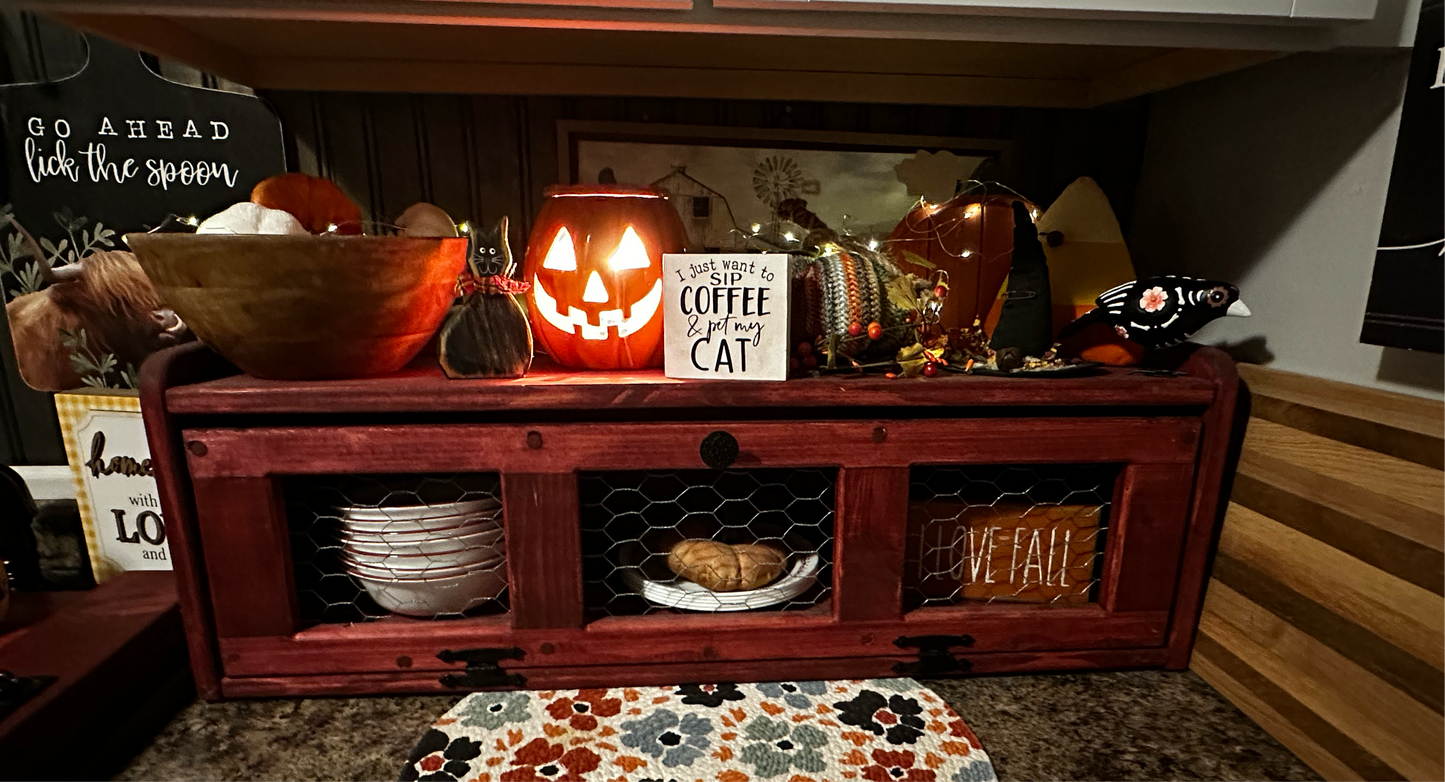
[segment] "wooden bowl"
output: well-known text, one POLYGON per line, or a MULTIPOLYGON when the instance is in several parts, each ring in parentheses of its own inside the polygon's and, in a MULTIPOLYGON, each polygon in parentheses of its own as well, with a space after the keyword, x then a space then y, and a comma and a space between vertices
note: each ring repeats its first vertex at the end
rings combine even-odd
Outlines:
POLYGON ((199 339, 249 375, 273 379, 327 379, 363 377, 396 371, 412 359, 436 331, 455 297, 455 281, 465 266, 466 239, 380 236, 295 236, 156 234, 131 233, 125 239, 162 298, 199 339))

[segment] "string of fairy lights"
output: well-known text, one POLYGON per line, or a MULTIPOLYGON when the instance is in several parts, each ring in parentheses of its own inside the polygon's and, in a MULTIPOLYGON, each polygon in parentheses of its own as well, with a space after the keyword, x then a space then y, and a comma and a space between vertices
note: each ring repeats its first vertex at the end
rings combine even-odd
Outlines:
MULTIPOLYGON (((1030 205, 1030 216, 1037 222, 1041 211, 1020 193, 1000 183, 969 180, 960 182, 952 200, 934 203, 921 196, 898 226, 913 235, 900 239, 884 238, 872 233, 858 234, 849 230, 849 224, 855 220, 848 213, 841 216, 842 229, 835 236, 854 247, 880 253, 888 245, 917 242, 919 238, 926 238, 937 244, 929 250, 966 261, 978 254, 972 247, 961 247, 956 251, 950 247, 961 243, 952 241, 960 232, 972 228, 976 220, 979 239, 976 243, 981 249, 987 221, 986 203, 993 198, 1009 201, 1020 198, 1030 205), (939 218, 951 201, 961 197, 975 197, 982 199, 964 204, 957 217, 950 219, 939 218), (912 222, 921 219, 927 224, 912 222)), ((782 251, 794 254, 807 254, 809 249, 803 245, 813 232, 790 221, 780 219, 768 223, 752 222, 746 230, 734 228, 729 232, 748 251, 782 251)), ((181 217, 172 215, 174 221, 195 228, 202 221, 195 215, 181 217)), ((456 224, 459 236, 471 238, 472 226, 468 220, 456 224)), ((397 232, 398 226, 371 221, 368 225, 386 232, 397 232)), ((981 259, 986 264, 1011 251, 1011 246, 981 259)), ((330 223, 326 234, 340 234, 341 225, 330 223)))
MULTIPOLYGON (((885 238, 871 232, 856 233, 847 229, 852 217, 846 213, 840 217, 844 227, 835 234, 850 245, 876 252, 894 244, 915 242, 925 237, 937 243, 929 250, 960 259, 971 259, 980 253, 972 246, 956 247, 965 243, 982 248, 988 215, 985 207, 993 198, 1004 204, 1022 200, 1029 205, 1031 218, 1037 222, 1042 212, 1015 190, 999 183, 970 180, 961 183, 951 201, 934 203, 921 196, 893 232, 909 234, 902 238, 885 238), (947 208, 953 199, 970 197, 980 199, 965 203, 956 216, 941 217, 954 211, 947 208), (972 243, 960 235, 964 231, 976 232, 979 238, 972 243)), ((809 249, 803 245, 813 232, 786 219, 767 222, 752 222, 746 230, 735 229, 729 233, 748 251, 783 251, 806 255, 809 249)), ((984 256, 981 260, 987 264, 1012 251, 1010 246, 997 253, 984 256)))

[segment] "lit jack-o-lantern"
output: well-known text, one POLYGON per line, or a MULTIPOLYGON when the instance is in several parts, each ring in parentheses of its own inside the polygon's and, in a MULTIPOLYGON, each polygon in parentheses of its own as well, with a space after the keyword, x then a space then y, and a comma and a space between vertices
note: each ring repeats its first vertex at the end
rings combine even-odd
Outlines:
POLYGON ((528 243, 524 267, 525 279, 530 282, 529 307, 534 336, 546 352, 562 366, 599 369, 639 369, 663 364, 661 255, 685 249, 685 230, 664 191, 647 188, 599 185, 551 187, 528 243))

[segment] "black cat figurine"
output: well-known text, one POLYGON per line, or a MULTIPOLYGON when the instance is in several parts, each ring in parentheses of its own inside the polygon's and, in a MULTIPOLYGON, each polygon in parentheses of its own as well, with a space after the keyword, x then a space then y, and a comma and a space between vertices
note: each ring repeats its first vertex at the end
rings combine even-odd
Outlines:
POLYGON ((440 365, 449 378, 513 378, 525 375, 531 364, 534 351, 532 335, 526 314, 516 297, 526 286, 512 278, 515 267, 509 244, 507 217, 503 217, 491 232, 474 234, 468 260, 468 273, 458 281, 462 300, 452 307, 440 332, 440 365))

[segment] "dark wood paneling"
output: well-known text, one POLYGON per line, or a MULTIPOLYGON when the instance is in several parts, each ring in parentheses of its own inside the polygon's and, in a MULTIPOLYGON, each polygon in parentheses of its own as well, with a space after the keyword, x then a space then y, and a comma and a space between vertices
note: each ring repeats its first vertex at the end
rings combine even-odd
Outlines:
POLYGON ((524 247, 534 209, 529 202, 517 203, 518 194, 522 193, 530 177, 528 158, 523 149, 526 136, 522 132, 522 102, 514 98, 487 96, 464 97, 469 124, 464 127, 473 167, 467 172, 468 184, 476 208, 475 218, 481 221, 482 227, 489 227, 503 216, 514 217, 512 247, 519 259, 524 247))
MULTIPOLYGON (((1094 109, 1026 109, 995 107, 856 104, 826 102, 721 100, 643 97, 570 97, 486 95, 484 85, 475 85, 475 95, 265 91, 298 153, 289 161, 293 169, 335 178, 373 220, 388 221, 416 200, 431 199, 457 219, 489 225, 506 213, 520 230, 514 248, 519 250, 547 186, 568 178, 557 166, 557 121, 600 121, 997 139, 1012 143, 1013 166, 1001 175, 1007 185, 1046 205, 1078 176, 1091 176, 1101 184, 1126 229, 1142 159, 1147 103, 1137 99, 1094 109)), ((461 93, 474 85, 458 85, 461 93)))

